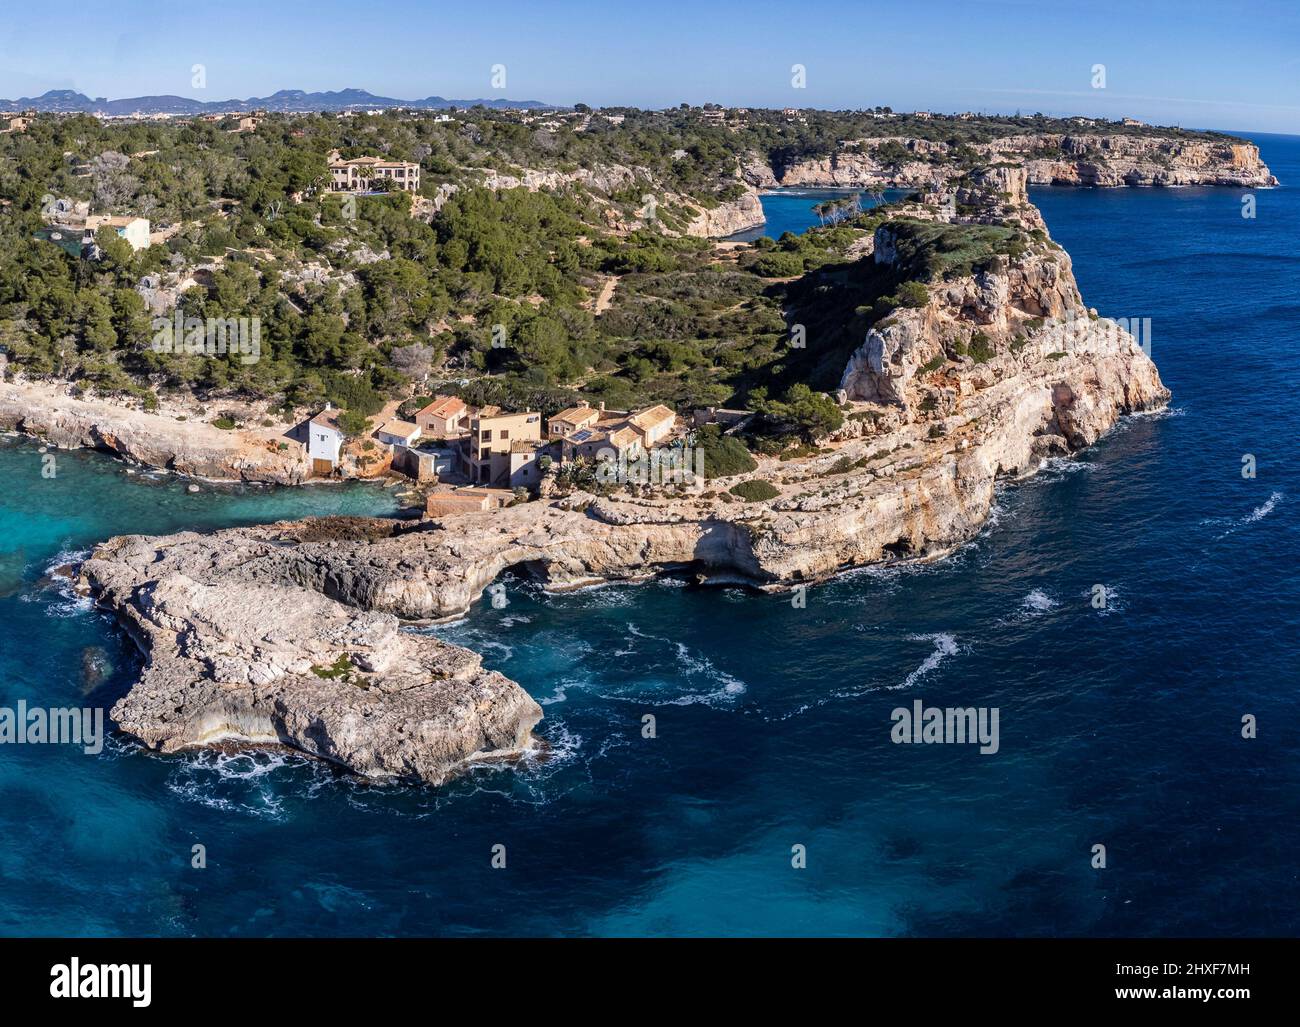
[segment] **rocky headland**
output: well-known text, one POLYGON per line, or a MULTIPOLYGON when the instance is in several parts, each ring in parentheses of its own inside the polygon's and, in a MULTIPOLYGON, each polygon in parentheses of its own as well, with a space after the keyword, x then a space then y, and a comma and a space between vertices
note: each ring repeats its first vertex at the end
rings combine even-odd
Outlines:
POLYGON ((513 568, 558 588, 672 572, 773 590, 818 581, 845 569, 883 561, 934 556, 973 537, 988 519, 998 479, 1033 474, 1048 457, 1068 455, 1094 443, 1123 415, 1160 408, 1169 397, 1152 362, 1128 331, 1084 306, 1066 253, 1052 241, 1025 191, 1027 169, 1002 165, 964 177, 951 194, 902 208, 863 240, 854 269, 862 277, 892 273, 911 279, 911 261, 955 254, 974 239, 1003 249, 971 266, 930 277, 914 299, 874 323, 845 363, 840 397, 848 416, 825 450, 794 461, 764 458, 755 472, 698 486, 555 495, 490 513, 468 514, 406 526, 383 520, 322 519, 159 538, 121 537, 100 546, 80 570, 84 586, 125 625, 147 658, 141 681, 112 710, 119 727, 148 745, 166 750, 232 739, 283 742, 367 774, 439 782, 473 761, 522 752, 542 712, 516 684, 482 668, 476 655, 400 627, 401 622, 444 618, 465 611, 499 575, 513 568), (727 490, 746 477, 770 483, 774 497, 746 503, 727 490))
MULTIPOLYGON (((169 752, 188 747, 231 742, 285 744, 372 778, 414 780, 437 784, 473 762, 517 757, 527 750, 542 709, 516 684, 482 666, 478 655, 426 635, 401 631, 394 615, 345 604, 286 578, 266 574, 267 565, 241 567, 252 552, 241 543, 220 554, 209 549, 224 533, 208 536, 187 533, 164 539, 122 536, 99 548, 81 571, 103 605, 113 610, 146 659, 141 679, 111 710, 117 726, 152 748, 169 752)), ((295 546, 318 525, 308 521, 265 536, 267 547, 295 546)), ((353 534, 353 539, 395 530, 392 524, 381 522, 353 534)), ((334 524, 316 536, 326 545, 341 532, 334 524)))

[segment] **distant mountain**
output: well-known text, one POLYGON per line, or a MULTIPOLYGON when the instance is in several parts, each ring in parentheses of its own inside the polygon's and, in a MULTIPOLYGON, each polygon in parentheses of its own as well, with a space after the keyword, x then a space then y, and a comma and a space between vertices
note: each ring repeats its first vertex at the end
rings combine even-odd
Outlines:
POLYGON ((173 95, 145 96, 111 100, 102 97, 93 99, 73 90, 51 90, 38 97, 25 97, 14 100, 0 99, 0 109, 63 113, 83 112, 111 115, 152 114, 195 115, 257 109, 279 112, 324 112, 358 109, 394 108, 425 109, 467 108, 479 105, 492 108, 556 109, 556 105, 534 100, 486 99, 448 99, 438 96, 409 100, 378 96, 361 89, 350 88, 338 91, 306 92, 299 90, 280 90, 270 96, 207 102, 173 95))

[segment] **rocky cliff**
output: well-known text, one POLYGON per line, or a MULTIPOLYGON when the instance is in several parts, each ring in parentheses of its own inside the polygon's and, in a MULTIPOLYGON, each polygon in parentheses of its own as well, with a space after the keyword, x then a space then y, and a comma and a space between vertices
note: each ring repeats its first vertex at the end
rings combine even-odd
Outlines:
MULTIPOLYGON (((1166 186, 1199 185, 1266 187, 1278 184, 1253 144, 1224 137, 1223 141, 1126 134, 1035 135, 1007 136, 969 149, 991 163, 1010 163, 1025 166, 1030 184, 1069 184, 1099 186, 1166 186)), ((916 187, 960 172, 954 149, 948 143, 904 137, 853 140, 832 156, 771 168, 756 157, 745 162, 744 177, 756 187, 832 187, 855 188, 886 185, 916 187)))
MULTIPOLYGON (((483 755, 518 752, 541 713, 515 685, 482 669, 473 654, 397 629, 397 619, 437 618, 463 612, 501 572, 514 567, 558 586, 641 578, 664 570, 776 589, 874 562, 936 555, 975 535, 989 515, 998 478, 1033 473, 1048 456, 1069 454, 1093 443, 1124 414, 1157 408, 1169 398, 1150 359, 1126 330, 1084 308, 1066 253, 1049 240, 1036 209, 1024 198, 1024 168, 990 168, 966 179, 961 207, 915 204, 878 228, 866 262, 900 276, 927 232, 971 231, 1004 247, 964 273, 935 274, 913 305, 900 306, 874 322, 846 365, 841 386, 848 417, 828 453, 797 460, 764 459, 755 473, 778 491, 771 501, 740 502, 726 491, 735 478, 662 491, 631 490, 600 497, 583 493, 427 522, 409 531, 384 521, 320 520, 161 538, 120 537, 100 548, 81 570, 86 586, 131 629, 150 659, 140 684, 113 710, 119 725, 148 744, 167 749, 227 737, 280 740, 368 773, 437 781, 483 755)), ((954 239, 941 239, 932 252, 951 255, 954 239)))
POLYGON ((606 222, 615 230, 631 230, 645 224, 644 208, 629 216, 604 198, 643 182, 647 197, 652 197, 662 212, 681 213, 680 231, 666 224, 660 226, 670 234, 681 234, 703 238, 720 238, 763 225, 765 221, 757 187, 737 176, 736 181, 745 191, 736 199, 719 202, 710 207, 690 197, 652 184, 653 176, 648 169, 612 164, 593 169, 579 168, 570 172, 530 169, 512 175, 488 169, 479 169, 482 185, 492 189, 562 190, 576 185, 591 193, 605 208, 606 222))

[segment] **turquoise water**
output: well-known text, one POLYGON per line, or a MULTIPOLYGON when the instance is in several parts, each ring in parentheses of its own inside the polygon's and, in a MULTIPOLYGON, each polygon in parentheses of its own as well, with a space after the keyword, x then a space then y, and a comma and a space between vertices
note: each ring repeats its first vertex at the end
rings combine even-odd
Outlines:
MULTIPOLYGON (((552 755, 511 770, 483 769, 440 790, 370 786, 298 756, 186 754, 159 758, 117 740, 98 758, 60 747, 0 746, 0 932, 217 935, 542 934, 1292 935, 1300 931, 1294 854, 1300 849, 1300 477, 1295 458, 1300 419, 1289 395, 1300 339, 1300 139, 1259 136, 1265 158, 1288 186, 1258 193, 1258 219, 1242 220, 1240 190, 1036 190, 1052 233, 1072 254, 1085 299, 1109 316, 1152 317, 1153 355, 1176 399, 1168 413, 1131 419, 1075 462, 1055 462, 1033 481, 1001 489, 995 519, 975 542, 935 565, 861 571, 809 590, 806 610, 781 597, 659 583, 553 595, 509 577, 505 609, 483 604, 437 634, 474 647, 538 698, 552 755), (927 704, 998 706, 1001 751, 986 757, 966 746, 894 746, 890 712, 919 698, 927 704), (190 868, 191 845, 207 846, 207 869, 190 868), (1108 868, 1091 869, 1092 845, 1107 845, 1108 868), (1242 715, 1258 718, 1259 738, 1241 739, 1242 715), (1241 478, 1243 453, 1257 457, 1258 478, 1241 478), (791 868, 791 846, 806 845, 807 869, 791 868), (490 868, 496 844, 507 846, 507 869, 490 868), (1111 597, 1104 611, 1089 602, 1099 582, 1111 597), (656 717, 656 738, 642 737, 644 715, 656 717)), ((131 655, 107 622, 40 580, 57 555, 119 530, 161 530, 388 501, 372 491, 186 495, 176 483, 142 483, 96 455, 65 456, 57 486, 42 481, 34 448, 0 448, 8 586, 0 604, 0 704, 108 702, 130 682, 131 655), (84 701, 80 654, 88 644, 105 648, 117 671, 84 701)))
MULTIPOLYGON (((760 197, 766 220, 765 225, 729 236, 727 241, 752 241, 764 236, 777 239, 787 231, 798 234, 819 224, 820 220, 813 208, 825 201, 857 195, 864 211, 876 205, 863 191, 854 189, 790 189, 767 190, 760 197)), ((884 202, 893 202, 907 194, 908 190, 891 189, 884 192, 884 202)))

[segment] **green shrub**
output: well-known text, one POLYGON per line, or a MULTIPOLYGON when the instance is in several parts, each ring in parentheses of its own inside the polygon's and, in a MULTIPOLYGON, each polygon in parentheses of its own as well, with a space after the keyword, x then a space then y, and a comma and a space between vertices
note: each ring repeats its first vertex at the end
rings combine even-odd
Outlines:
POLYGON ((729 492, 747 502, 763 501, 772 499, 780 495, 780 491, 768 482, 760 479, 752 479, 736 483, 729 492))
POLYGON ((364 415, 354 410, 347 410, 339 415, 337 424, 345 435, 355 437, 365 432, 368 426, 368 420, 364 415))
POLYGON ((969 341, 968 351, 976 363, 983 363, 993 358, 995 350, 988 336, 982 331, 976 330, 969 341))
POLYGON ((705 478, 725 477, 752 471, 757 468, 757 462, 738 438, 723 435, 717 424, 703 426, 696 435, 696 446, 700 450, 705 478))
POLYGON ((223 430, 231 430, 236 428, 236 422, 229 417, 223 416, 215 419, 211 422, 213 426, 223 430))
POLYGON ((929 292, 923 284, 917 281, 910 281, 902 284, 897 291, 899 304, 906 307, 917 308, 925 306, 929 300, 929 292))

